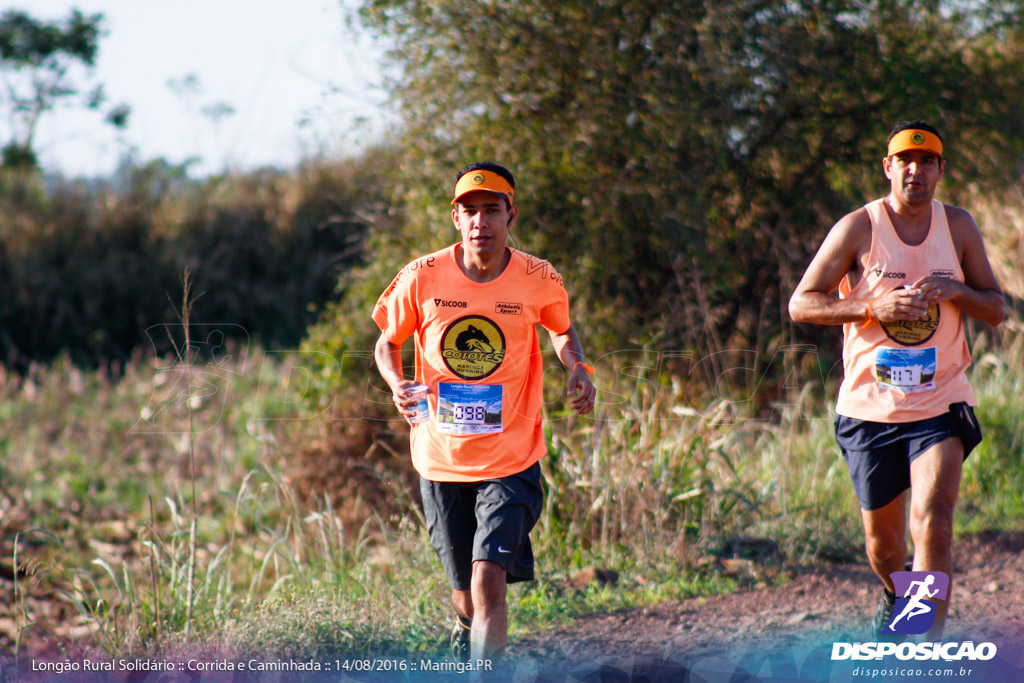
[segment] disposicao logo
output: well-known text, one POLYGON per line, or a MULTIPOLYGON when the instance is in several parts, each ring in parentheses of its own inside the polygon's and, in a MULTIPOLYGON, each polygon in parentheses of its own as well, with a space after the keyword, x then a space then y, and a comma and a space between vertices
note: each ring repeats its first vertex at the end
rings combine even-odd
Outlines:
MULTIPOLYGON (((920 635, 929 631, 934 623, 937 599, 946 600, 949 592, 949 578, 944 572, 919 572, 910 571, 891 574, 897 598, 890 621, 882 631, 881 635, 920 635)), ((997 646, 989 641, 976 644, 972 641, 958 642, 838 642, 833 644, 831 660, 879 660, 892 656, 900 660, 935 661, 988 661, 997 655, 997 646)))
POLYGON ((896 599, 892 618, 882 633, 912 635, 925 633, 932 627, 935 618, 936 604, 933 599, 946 600, 948 593, 949 577, 943 572, 908 571, 910 572, 896 572, 890 575, 894 583, 896 599))

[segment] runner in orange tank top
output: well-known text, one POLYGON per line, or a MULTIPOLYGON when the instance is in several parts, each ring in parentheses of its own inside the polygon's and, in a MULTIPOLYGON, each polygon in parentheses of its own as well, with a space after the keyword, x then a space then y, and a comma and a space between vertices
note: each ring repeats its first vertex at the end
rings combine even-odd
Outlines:
POLYGON ((570 405, 578 415, 592 412, 596 393, 577 333, 570 320, 568 299, 560 276, 548 262, 507 247, 507 237, 518 216, 512 173, 497 164, 483 162, 469 165, 457 175, 451 217, 462 238, 460 243, 418 258, 403 268, 381 295, 371 316, 382 331, 374 352, 378 368, 391 389, 398 411, 410 422, 413 465, 420 475, 420 488, 431 542, 448 575, 457 619, 452 635, 453 654, 464 661, 494 658, 507 640, 506 584, 533 579, 533 555, 529 535, 541 511, 540 460, 546 450, 541 418, 543 366, 536 330, 537 323, 546 329, 559 359, 569 371, 567 387, 570 405), (400 350, 411 336, 415 345, 415 380, 404 377, 400 350), (426 414, 417 416, 418 399, 413 390, 417 384, 427 386, 426 414))
MULTIPOLYGON (((877 635, 889 626, 896 598, 891 574, 905 570, 907 489, 911 489, 909 529, 914 544, 913 571, 951 573, 953 517, 964 460, 981 437, 971 406, 975 400, 965 374, 970 362, 961 313, 993 326, 1005 317, 1003 294, 989 263, 979 229, 969 212, 932 199, 945 168, 941 136, 935 128, 921 121, 899 123, 890 135, 882 167, 891 184, 888 196, 844 216, 829 232, 789 301, 789 312, 795 322, 844 325, 844 379, 836 409, 836 435, 859 498, 869 560, 885 590, 872 625, 877 635)), ((935 640, 941 636, 949 598, 936 601, 935 619, 924 639, 935 640)))

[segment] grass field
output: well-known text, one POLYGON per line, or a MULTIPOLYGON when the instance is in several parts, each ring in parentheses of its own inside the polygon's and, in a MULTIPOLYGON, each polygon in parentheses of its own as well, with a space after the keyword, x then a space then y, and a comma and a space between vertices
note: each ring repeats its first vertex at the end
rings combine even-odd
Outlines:
MULTIPOLYGON (((331 403, 315 392, 315 367, 298 354, 228 346, 217 355, 189 363, 139 358, 127 365, 86 372, 65 361, 0 378, 0 600, 12 609, 0 617, 0 647, 18 655, 100 648, 113 657, 173 652, 249 652, 296 657, 392 652, 436 654, 442 650, 452 618, 441 568, 429 548, 404 452, 404 423, 372 418, 383 414, 373 382, 339 388, 331 403)), ((597 365, 602 402, 594 419, 569 416, 559 402, 561 373, 550 372, 545 514, 533 535, 540 580, 511 590, 511 633, 543 629, 583 614, 733 589, 744 583, 785 581, 785 574, 747 575, 721 571, 713 556, 723 541, 735 536, 771 538, 792 563, 809 563, 861 558, 857 505, 830 430, 828 389, 822 381, 759 384, 769 396, 730 400, 695 393, 656 356, 636 353, 597 365), (585 567, 611 568, 621 577, 614 586, 572 581, 585 567)), ((1021 461, 1024 353, 1020 342, 978 354, 973 373, 986 440, 966 463, 958 530, 1003 528, 1024 518, 1024 465, 1021 461)))

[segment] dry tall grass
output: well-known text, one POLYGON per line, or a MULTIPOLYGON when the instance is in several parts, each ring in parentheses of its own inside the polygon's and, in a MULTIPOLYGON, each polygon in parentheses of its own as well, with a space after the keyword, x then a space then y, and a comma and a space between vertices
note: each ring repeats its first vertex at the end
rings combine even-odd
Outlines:
MULTIPOLYGON (((119 369, 120 381, 64 363, 32 368, 26 376, 0 374, 0 599, 15 608, 0 618, 0 645, 11 652, 59 655, 88 647, 118 655, 227 650, 298 656, 346 652, 437 652, 450 616, 442 573, 428 546, 403 447, 403 422, 394 419, 351 434, 351 449, 324 446, 345 418, 365 414, 352 393, 340 390, 333 411, 321 411, 306 390, 301 358, 228 346, 223 362, 194 366, 191 383, 177 360, 139 360, 119 369), (388 503, 377 510, 360 482, 377 482, 388 503), (347 454, 354 462, 347 470, 330 461, 347 454), (313 476, 318 457, 324 477, 313 476)), ((856 504, 831 434, 829 389, 819 382, 793 385, 762 379, 763 400, 702 397, 669 371, 623 353, 614 363, 597 363, 603 401, 594 417, 580 418, 565 413, 560 373, 552 373, 547 419, 550 454, 544 462, 547 507, 534 537, 541 580, 513 593, 513 627, 530 619, 677 597, 718 585, 706 557, 732 536, 772 537, 792 562, 811 563, 858 556, 860 535, 856 504), (629 577, 601 603, 564 588, 573 572, 596 563, 629 577)), ((966 466, 960 528, 1003 526, 1023 517, 1024 470, 1019 457, 1024 431, 1020 423, 1024 352, 1020 344, 981 353, 974 373, 987 440, 966 466)))

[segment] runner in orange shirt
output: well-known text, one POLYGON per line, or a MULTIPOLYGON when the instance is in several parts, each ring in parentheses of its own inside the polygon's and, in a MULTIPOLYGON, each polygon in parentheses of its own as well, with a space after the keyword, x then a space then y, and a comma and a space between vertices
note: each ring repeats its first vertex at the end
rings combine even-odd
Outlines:
MULTIPOLYGON (((900 123, 890 134, 882 168, 890 182, 890 194, 843 217, 829 232, 789 301, 789 313, 795 322, 844 325, 844 378, 837 401, 835 432, 859 499, 869 562, 883 584, 884 592, 872 625, 877 635, 889 625, 895 602, 893 573, 903 571, 906 559, 906 505, 910 502, 909 529, 914 545, 913 570, 950 573, 953 517, 964 460, 982 437, 972 409, 975 399, 965 374, 970 361, 961 314, 997 326, 1005 316, 1002 292, 990 266, 978 226, 969 212, 932 199, 945 167, 942 139, 935 128, 922 121, 900 123)), ((936 606, 936 617, 926 639, 941 637, 949 596, 936 606)))
POLYGON ((469 165, 457 175, 451 217, 463 240, 405 265, 379 299, 371 316, 382 331, 374 352, 378 368, 391 390, 398 410, 411 424, 412 461, 421 479, 421 493, 432 544, 447 573, 458 620, 452 636, 453 651, 461 658, 483 659, 497 656, 507 641, 507 583, 534 579, 533 556, 529 535, 541 512, 540 459, 546 451, 541 419, 543 363, 536 332, 537 322, 547 330, 559 359, 569 371, 568 392, 572 409, 580 415, 592 412, 596 393, 577 333, 570 321, 568 299, 560 276, 549 263, 507 246, 507 237, 518 216, 512 173, 497 164, 482 162, 469 165), (410 336, 415 341, 415 376, 411 381, 404 376, 399 350, 410 336), (427 386, 427 413, 424 419, 415 389, 427 386))

